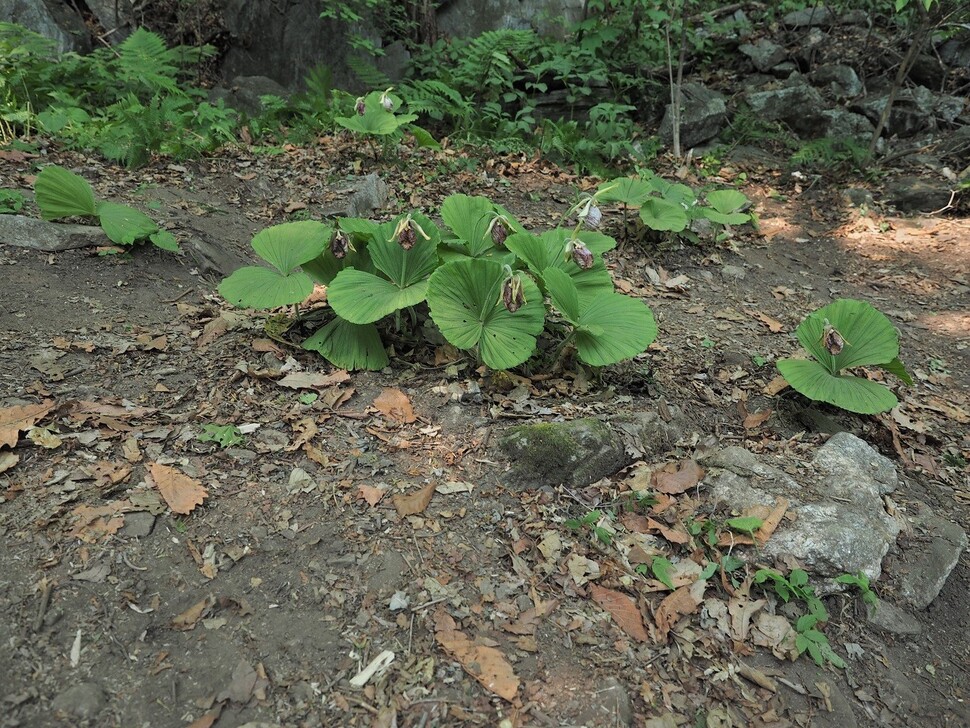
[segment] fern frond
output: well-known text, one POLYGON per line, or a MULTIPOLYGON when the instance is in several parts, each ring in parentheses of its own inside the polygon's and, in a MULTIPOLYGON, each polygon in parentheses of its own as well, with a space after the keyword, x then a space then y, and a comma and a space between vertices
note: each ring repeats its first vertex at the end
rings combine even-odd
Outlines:
POLYGON ((439 121, 447 117, 458 119, 464 119, 471 111, 471 106, 468 100, 458 91, 442 81, 432 80, 416 80, 412 82, 401 85, 398 90, 401 96, 407 104, 409 112, 426 116, 439 121))
POLYGON ((347 57, 347 64, 350 69, 357 77, 363 86, 370 89, 383 89, 391 85, 389 77, 368 60, 355 57, 347 57))

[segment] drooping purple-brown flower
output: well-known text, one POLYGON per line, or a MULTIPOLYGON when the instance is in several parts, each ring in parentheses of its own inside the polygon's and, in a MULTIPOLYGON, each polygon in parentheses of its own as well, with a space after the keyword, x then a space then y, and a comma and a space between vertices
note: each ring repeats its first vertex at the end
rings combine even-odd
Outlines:
POLYGON ((366 106, 365 101, 363 97, 358 97, 355 101, 355 110, 358 115, 364 115, 366 111, 366 106))
POLYGON ((508 276, 503 284, 502 293, 502 302, 505 307, 510 313, 514 313, 526 303, 521 277, 520 273, 515 273, 508 276))
POLYGON ((405 251, 411 250, 417 241, 417 236, 419 235, 426 240, 430 240, 429 236, 413 218, 409 213, 398 222, 394 233, 394 237, 405 251))
POLYGON ((584 223, 587 228, 592 229, 598 229, 602 221, 602 212, 595 204, 589 205, 589 207, 584 218, 584 223))
POLYGON ((500 247, 504 247, 505 242, 509 234, 509 230, 501 217, 496 217, 491 224, 491 237, 494 244, 500 247))
POLYGON ((329 248, 334 257, 339 260, 346 256, 350 248, 350 243, 349 238, 343 231, 337 230, 334 234, 330 241, 329 248))
POLYGON ((581 269, 588 270, 592 268, 594 264, 594 258, 592 253, 582 241, 576 238, 572 238, 566 245, 567 259, 571 258, 581 269))
POLYGON ((390 112, 393 110, 393 102, 389 94, 389 92, 393 89, 389 88, 383 92, 380 98, 380 103, 382 107, 385 111, 390 112))
POLYGON ((825 319, 822 340, 823 347, 833 356, 838 356, 843 350, 847 343, 841 333, 825 319))

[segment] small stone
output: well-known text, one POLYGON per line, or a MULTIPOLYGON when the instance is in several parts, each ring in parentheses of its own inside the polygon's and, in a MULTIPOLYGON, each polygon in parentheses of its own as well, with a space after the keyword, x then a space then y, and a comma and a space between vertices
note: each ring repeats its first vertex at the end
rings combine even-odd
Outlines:
POLYGON ((752 44, 742 44, 738 50, 751 59, 754 66, 758 71, 766 72, 788 58, 788 54, 784 47, 778 45, 766 39, 763 38, 752 44))
POLYGON ((789 27, 803 27, 826 26, 831 25, 835 20, 835 15, 833 11, 826 7, 821 5, 814 5, 811 7, 794 11, 787 14, 782 18, 782 24, 789 27))
POLYGON ((136 538, 143 538, 148 536, 152 533, 156 520, 156 516, 146 511, 140 511, 125 514, 124 523, 118 534, 123 537, 136 538))
POLYGON ((87 682, 69 688, 55 697, 52 703, 52 710, 83 719, 92 718, 98 715, 104 708, 106 704, 106 698, 100 686, 92 682, 87 682))
POLYGON ((867 619, 870 624, 882 630, 899 635, 914 635, 921 632, 922 626, 918 620, 903 610, 885 601, 879 601, 876 607, 867 606, 867 619))
POLYGON ((746 272, 743 267, 732 265, 723 265, 720 271, 721 277, 726 281, 738 281, 743 280, 746 276, 746 272))

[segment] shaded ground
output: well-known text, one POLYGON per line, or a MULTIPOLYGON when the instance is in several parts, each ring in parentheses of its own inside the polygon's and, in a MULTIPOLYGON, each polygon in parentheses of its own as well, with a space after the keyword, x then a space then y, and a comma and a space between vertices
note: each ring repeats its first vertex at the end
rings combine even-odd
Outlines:
MULTIPOLYGON (((302 391, 281 385, 285 371, 332 373, 326 361, 264 333, 263 318, 229 310, 213 292, 218 279, 194 260, 144 248, 125 258, 0 248, 0 407, 50 401, 50 409, 13 451, 20 461, 0 475, 0 685, 0 726, 629 725, 876 725, 968 725, 970 558, 964 555, 915 636, 877 631, 850 596, 829 597, 829 639, 843 657, 845 642, 858 646, 846 670, 820 669, 805 657, 792 664, 719 635, 701 613, 682 621, 667 640, 631 640, 591 598, 567 564, 579 557, 596 563, 603 587, 629 587, 609 548, 563 522, 619 503, 626 473, 581 490, 510 488, 495 443, 505 428, 525 420, 682 408, 689 431, 654 461, 679 460, 707 440, 808 459, 827 435, 812 429, 822 419, 853 431, 894 459, 905 477, 895 500, 903 510, 919 500, 964 526, 970 504, 968 419, 970 227, 964 219, 905 219, 843 208, 838 191, 770 190, 765 170, 751 169, 745 192, 755 200, 764 235, 686 247, 629 240, 608 258, 620 288, 649 302, 661 323, 658 342, 639 360, 607 370, 596 383, 576 370, 552 377, 525 371, 508 386, 464 361, 437 365, 431 349, 404 353, 385 372, 334 376, 302 391), (918 379, 896 417, 857 418, 828 409, 805 415, 805 402, 792 393, 763 394, 776 373, 771 361, 796 349, 791 333, 803 315, 835 297, 864 297, 890 315, 901 331, 902 355, 918 379), (171 513, 146 477, 164 472, 174 467, 206 488, 206 501, 186 517, 171 513), (514 698, 502 699, 507 680, 482 686, 461 667, 510 667, 521 682, 514 698), (229 447, 196 439, 205 424, 235 423, 249 433, 229 447), (348 682, 385 649, 396 655, 389 668, 359 689, 348 682), (395 410, 374 403, 389 387, 405 393, 395 410), (746 414, 775 410, 763 425, 745 430, 746 414), (440 486, 425 509, 414 504, 429 483, 440 486)), ((128 173, 59 160, 88 177, 102 196, 149 206, 183 241, 195 236, 230 261, 247 257, 249 237, 263 226, 343 205, 350 151, 329 141, 276 157, 226 158, 128 173)), ((385 216, 419 205, 433 212, 450 192, 487 194, 539 230, 553 225, 585 182, 527 159, 505 160, 475 171, 456 154, 423 155, 381 170, 393 195, 385 216)), ((30 162, 6 167, 1 186, 29 188, 30 162)), ((895 601, 892 570, 875 587, 882 599, 895 601)), ((649 621, 663 594, 639 593, 649 621)), ((607 212, 608 229, 619 230, 620 212, 607 212)))

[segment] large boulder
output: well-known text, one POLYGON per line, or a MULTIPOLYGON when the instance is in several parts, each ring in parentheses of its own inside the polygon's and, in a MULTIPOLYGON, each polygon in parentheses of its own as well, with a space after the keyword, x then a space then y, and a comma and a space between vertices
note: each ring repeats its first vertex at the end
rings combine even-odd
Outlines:
POLYGON ((823 136, 826 125, 822 112, 826 109, 826 105, 819 91, 807 83, 802 76, 797 75, 777 88, 750 92, 744 98, 754 114, 767 121, 782 121, 797 133, 811 137, 823 136))
POLYGON ((64 52, 68 51, 87 52, 91 47, 90 37, 87 29, 78 14, 69 9, 67 3, 47 2, 40 0, 0 0, 0 20, 21 25, 55 42, 59 51, 64 52))
POLYGON ((900 522, 886 511, 882 498, 897 487, 897 475, 892 463, 861 440, 848 433, 838 433, 822 446, 809 466, 800 469, 797 480, 778 467, 766 463, 742 448, 730 447, 701 457, 700 462, 711 470, 705 480, 715 499, 730 512, 740 512, 756 506, 774 508, 781 497, 790 502, 785 521, 762 547, 762 556, 768 560, 798 560, 808 571, 823 577, 836 577, 845 573, 865 573, 871 580, 880 577, 882 561, 902 528, 900 522))
POLYGON ((0 244, 51 252, 111 244, 101 227, 94 226, 56 223, 21 215, 0 215, 0 244))
MULTIPOLYGON (((696 146, 715 137, 727 123, 727 108, 725 98, 720 94, 698 83, 683 83, 682 88, 682 98, 680 122, 680 138, 682 147, 686 149, 696 146)), ((662 139, 669 144, 673 138, 673 109, 668 105, 660 127, 659 133, 662 139)))

